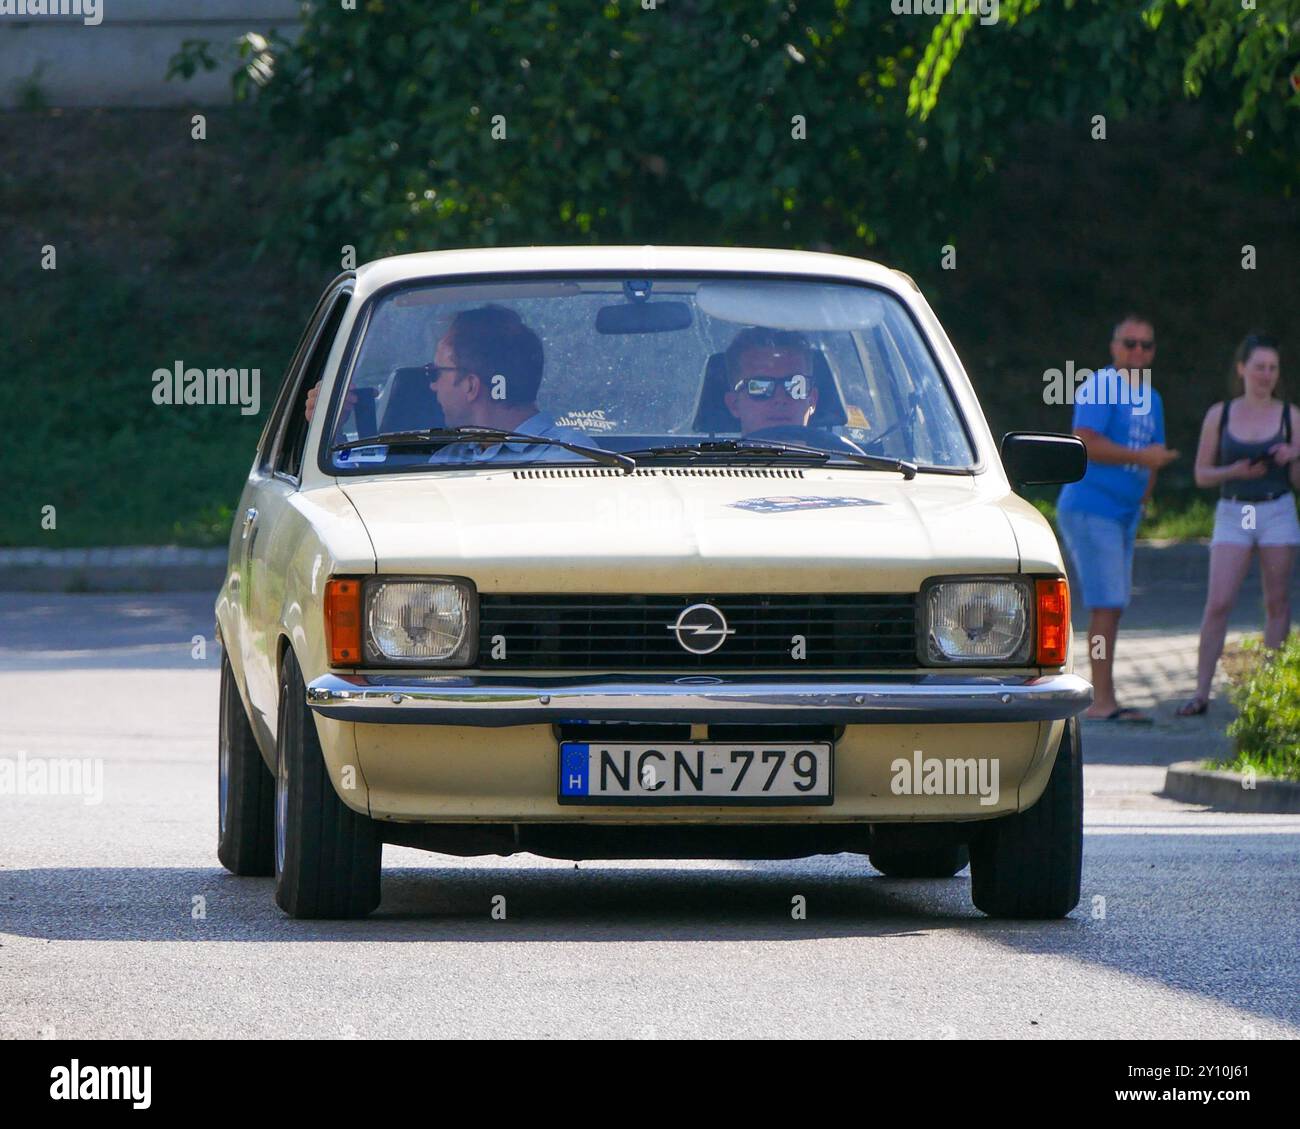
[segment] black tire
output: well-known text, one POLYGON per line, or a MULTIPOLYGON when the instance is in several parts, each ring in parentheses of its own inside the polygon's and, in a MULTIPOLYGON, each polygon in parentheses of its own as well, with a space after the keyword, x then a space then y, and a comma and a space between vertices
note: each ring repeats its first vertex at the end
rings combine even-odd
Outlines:
POLYGON ((992 917, 1030 919, 1064 918, 1078 903, 1080 895, 1082 844, 1082 745, 1078 718, 1068 720, 1048 783, 1042 796, 1029 810, 996 820, 982 829, 971 841, 972 899, 976 907, 992 917))
POLYGON ((218 782, 218 857, 223 866, 233 874, 241 876, 270 876, 274 866, 274 777, 263 761, 245 711, 228 657, 223 652, 220 679, 218 782))
POLYGON ((277 904, 294 918, 353 918, 367 916, 380 902, 382 843, 373 821, 347 807, 339 798, 327 772, 314 718, 305 701, 305 685, 295 657, 290 650, 282 661, 278 724, 274 854, 277 904))
POLYGON ((967 865, 969 856, 966 845, 956 844, 915 851, 877 850, 870 852, 869 857, 872 866, 886 876, 893 878, 926 879, 951 878, 967 865))

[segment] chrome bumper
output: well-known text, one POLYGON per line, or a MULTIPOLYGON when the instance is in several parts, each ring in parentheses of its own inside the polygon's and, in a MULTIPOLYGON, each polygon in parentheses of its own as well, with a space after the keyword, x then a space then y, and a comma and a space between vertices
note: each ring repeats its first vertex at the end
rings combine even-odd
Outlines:
POLYGON ((586 721, 800 724, 929 724, 1061 721, 1082 712, 1092 701, 1092 686, 1076 674, 1029 675, 1025 674, 981 675, 945 672, 864 677, 702 676, 619 676, 521 677, 517 675, 322 675, 307 686, 306 702, 319 716, 348 722, 492 727, 586 721))

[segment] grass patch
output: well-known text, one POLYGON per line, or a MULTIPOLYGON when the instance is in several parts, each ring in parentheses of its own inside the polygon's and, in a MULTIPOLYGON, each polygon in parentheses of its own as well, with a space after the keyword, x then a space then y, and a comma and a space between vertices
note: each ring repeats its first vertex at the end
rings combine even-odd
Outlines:
POLYGON ((188 115, 169 111, 53 111, 0 114, 0 149, 24 155, 0 168, 0 278, 6 297, 6 379, 0 383, 0 415, 8 420, 6 505, 0 508, 0 546, 78 547, 139 544, 224 545, 260 430, 316 296, 328 279, 304 279, 288 266, 254 256, 263 233, 261 210, 279 175, 272 138, 238 111, 210 111, 208 141, 190 140, 188 115), (261 411, 252 416, 232 406, 155 405, 152 374, 179 361, 187 367, 260 369, 261 411), (44 246, 55 248, 55 270, 41 269, 44 246))
POLYGON ((1215 515, 1215 506, 1203 497, 1186 498, 1153 499, 1147 508, 1138 532, 1139 538, 1157 540, 1184 540, 1208 538, 1212 535, 1215 515))
MULTIPOLYGON (((1202 497, 1183 494, 1161 499, 1154 499, 1147 506, 1138 533, 1139 539, 1162 540, 1183 540, 1208 539, 1213 531, 1215 506, 1202 497)), ((1028 500, 1056 527, 1056 505, 1055 498, 1029 496, 1028 500)))
POLYGON ((1300 632, 1295 632, 1274 653, 1267 650, 1260 639, 1253 639, 1225 653, 1225 668, 1231 681, 1230 698, 1239 712, 1237 718, 1228 727, 1227 734, 1234 742, 1234 757, 1226 762, 1210 762, 1209 767, 1239 772, 1250 769, 1260 776, 1300 782, 1300 632))

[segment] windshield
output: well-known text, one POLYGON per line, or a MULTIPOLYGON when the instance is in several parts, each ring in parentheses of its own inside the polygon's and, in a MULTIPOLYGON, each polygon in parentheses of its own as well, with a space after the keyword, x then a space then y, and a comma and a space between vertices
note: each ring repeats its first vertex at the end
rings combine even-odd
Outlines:
POLYGON ((591 462, 574 445, 630 453, 639 465, 657 460, 749 462, 799 456, 785 448, 804 447, 836 455, 874 455, 933 468, 969 469, 975 460, 959 411, 925 343, 902 303, 887 291, 849 284, 739 278, 576 277, 530 281, 418 286, 387 294, 374 304, 342 396, 335 397, 324 460, 337 473, 489 466, 543 462, 575 465, 591 462))

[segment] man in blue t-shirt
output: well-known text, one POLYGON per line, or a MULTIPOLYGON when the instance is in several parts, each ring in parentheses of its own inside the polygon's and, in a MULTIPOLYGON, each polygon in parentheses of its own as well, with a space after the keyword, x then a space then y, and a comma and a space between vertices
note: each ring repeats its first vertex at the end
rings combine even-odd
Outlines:
POLYGON ((1088 644, 1095 700, 1084 716, 1106 720, 1148 722, 1152 719, 1138 710, 1119 707, 1113 685, 1113 657, 1119 619, 1130 598, 1134 542, 1144 503, 1152 495, 1158 471, 1178 457, 1178 452, 1166 448, 1162 401, 1150 382, 1150 366, 1155 354, 1155 334, 1151 319, 1131 313, 1116 325, 1109 347, 1114 366, 1092 373, 1074 389, 1073 431, 1087 446, 1088 467, 1084 478, 1063 488, 1058 499, 1057 523, 1075 565, 1085 607, 1090 610, 1088 644))

